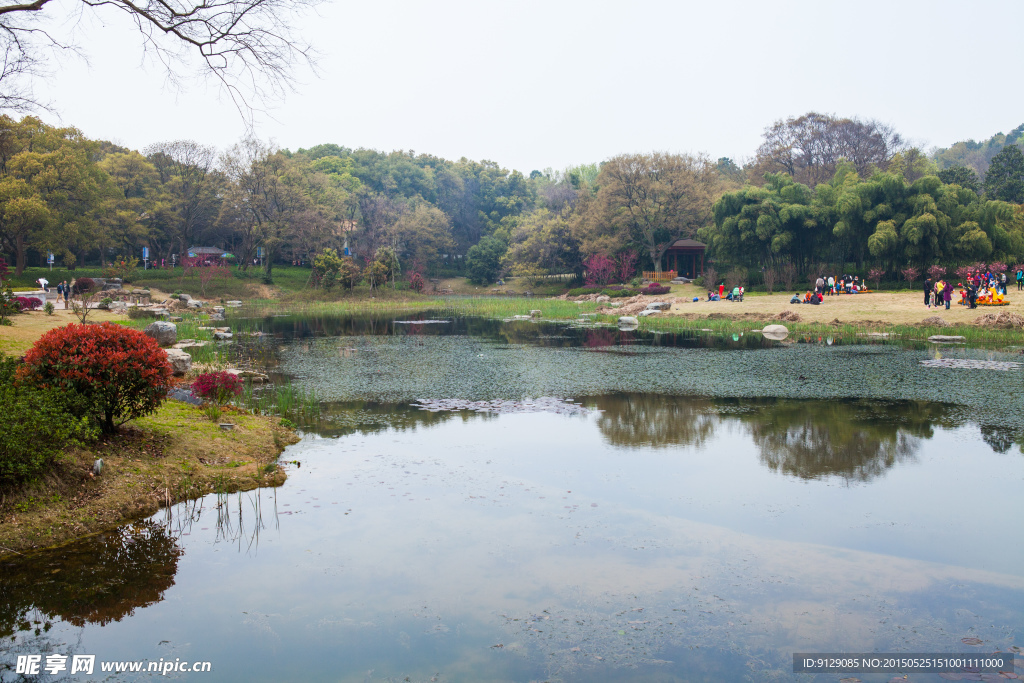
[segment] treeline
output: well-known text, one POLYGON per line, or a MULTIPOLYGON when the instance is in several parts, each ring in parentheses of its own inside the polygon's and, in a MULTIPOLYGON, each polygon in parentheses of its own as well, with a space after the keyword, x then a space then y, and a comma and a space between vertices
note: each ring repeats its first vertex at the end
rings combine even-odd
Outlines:
POLYGON ((328 248, 355 255, 351 267, 345 267, 350 284, 366 266, 387 261, 390 277, 462 273, 479 283, 491 282, 505 274, 535 278, 567 274, 582 275, 597 258, 619 264, 618 277, 632 269, 661 270, 667 247, 680 238, 702 239, 719 268, 737 266, 755 270, 787 263, 803 271, 823 263, 896 268, 989 259, 1016 262, 1024 257, 1024 158, 1014 136, 990 158, 983 177, 966 165, 951 165, 908 145, 899 134, 881 123, 811 113, 771 124, 753 160, 741 166, 729 159, 682 154, 627 154, 561 171, 512 172, 491 161, 450 160, 410 151, 383 152, 324 144, 291 152, 249 138, 221 152, 188 140, 154 144, 140 152, 85 138, 77 129, 52 127, 30 116, 19 121, 0 116, 0 249, 21 272, 27 264, 42 265, 49 251, 66 267, 139 255, 144 245, 158 264, 181 258, 190 246, 210 246, 232 252, 244 271, 260 253, 268 280, 276 263, 311 262, 328 248))

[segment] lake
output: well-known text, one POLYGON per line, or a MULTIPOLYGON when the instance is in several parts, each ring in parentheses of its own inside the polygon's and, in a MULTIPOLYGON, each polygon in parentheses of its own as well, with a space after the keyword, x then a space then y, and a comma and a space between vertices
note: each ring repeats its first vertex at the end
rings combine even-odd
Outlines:
MULTIPOLYGON (((18 654, 95 654, 98 661, 210 661, 213 674, 169 673, 169 677, 233 681, 684 681, 836 680, 853 674, 793 674, 794 652, 992 653, 1024 646, 1024 558, 1020 509, 1024 472, 1021 368, 1010 351, 888 344, 833 337, 770 342, 757 335, 648 334, 575 323, 447 319, 435 312, 406 317, 272 318, 241 323, 265 334, 238 342, 237 356, 320 396, 320 416, 282 457, 290 478, 281 488, 206 497, 73 545, 0 565, 0 661, 12 664, 18 654)), ((148 674, 97 674, 80 680, 136 680, 148 674)), ((892 674, 855 674, 862 681, 889 681, 892 674)), ((910 680, 944 680, 936 674, 911 674, 910 680)), ((19 680, 11 667, 0 679, 19 680)))

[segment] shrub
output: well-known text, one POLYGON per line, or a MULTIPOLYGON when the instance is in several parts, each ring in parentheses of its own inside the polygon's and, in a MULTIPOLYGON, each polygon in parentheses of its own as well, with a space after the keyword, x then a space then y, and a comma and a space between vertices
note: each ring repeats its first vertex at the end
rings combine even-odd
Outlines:
POLYGON ((66 447, 79 444, 94 437, 95 431, 86 417, 74 417, 67 414, 63 392, 54 389, 40 390, 31 387, 2 383, 0 387, 0 441, 0 485, 16 484, 36 478, 58 461, 66 447))
POLYGON ((110 323, 97 325, 73 324, 47 331, 26 354, 24 366, 19 369, 19 375, 37 386, 75 392, 86 399, 88 407, 75 412, 87 412, 98 421, 104 432, 109 433, 128 420, 153 413, 166 397, 172 371, 166 356, 155 340, 139 331, 110 323))
POLYGON ((202 398, 213 401, 219 404, 226 404, 233 397, 242 393, 242 380, 236 375, 225 371, 204 373, 197 377, 192 386, 192 393, 202 398))
POLYGON ((80 295, 91 291, 96 288, 96 284, 93 279, 86 277, 77 278, 72 286, 73 293, 80 295))
POLYGON ((41 306, 39 299, 34 297, 19 297, 15 297, 15 301, 18 306, 19 311, 35 310, 41 306))
POLYGON ((409 279, 409 288, 416 292, 422 292, 425 285, 423 276, 418 272, 413 272, 409 279))
POLYGON ((670 287, 665 286, 657 283, 652 283, 645 287, 640 289, 640 294, 649 295, 662 295, 670 292, 670 287))
POLYGON ((48 315, 53 315, 55 310, 54 305, 52 302, 47 301, 43 308, 44 312, 48 315))

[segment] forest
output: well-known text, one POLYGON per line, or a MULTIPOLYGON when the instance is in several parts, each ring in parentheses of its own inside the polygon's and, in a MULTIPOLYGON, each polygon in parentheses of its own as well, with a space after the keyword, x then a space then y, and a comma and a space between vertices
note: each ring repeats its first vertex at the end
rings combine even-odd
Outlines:
POLYGON ((189 141, 156 142, 140 151, 89 138, 73 127, 54 127, 35 117, 0 117, 0 253, 19 275, 28 266, 44 266, 49 253, 64 268, 139 259, 147 246, 150 267, 180 266, 191 247, 213 247, 231 253, 237 270, 272 283, 274 264, 308 264, 329 254, 350 284, 363 277, 465 275, 481 285, 505 277, 580 276, 601 264, 616 263, 622 277, 634 270, 663 270, 665 250, 679 238, 697 239, 707 245, 708 262, 719 270, 743 269, 756 284, 766 270, 790 269, 803 274, 820 268, 883 272, 896 279, 900 270, 981 261, 1016 263, 1024 259, 1024 125, 980 143, 970 140, 926 152, 907 144, 901 134, 880 122, 812 113, 768 124, 760 147, 746 163, 700 154, 630 153, 562 170, 511 171, 492 161, 452 160, 406 150, 384 152, 325 143, 293 151, 249 138, 220 149, 189 141))

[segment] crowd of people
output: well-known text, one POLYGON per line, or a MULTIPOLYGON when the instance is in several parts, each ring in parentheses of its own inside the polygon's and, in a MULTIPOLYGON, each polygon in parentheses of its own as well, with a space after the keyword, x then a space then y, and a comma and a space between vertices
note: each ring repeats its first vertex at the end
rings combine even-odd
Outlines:
MULTIPOLYGON (((984 273, 977 273, 970 275, 966 278, 966 283, 957 283, 960 290, 960 299, 958 303, 973 309, 979 305, 1002 305, 1006 303, 1008 280, 1006 273, 995 274, 989 271, 984 273)), ((948 283, 942 281, 932 284, 930 279, 925 281, 925 304, 936 301, 933 290, 941 285, 946 289, 951 289, 948 283)), ((1018 269, 1016 277, 1019 291, 1024 287, 1024 269, 1018 269)), ((943 291, 943 299, 948 310, 950 292, 943 291)))

